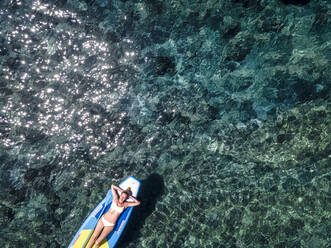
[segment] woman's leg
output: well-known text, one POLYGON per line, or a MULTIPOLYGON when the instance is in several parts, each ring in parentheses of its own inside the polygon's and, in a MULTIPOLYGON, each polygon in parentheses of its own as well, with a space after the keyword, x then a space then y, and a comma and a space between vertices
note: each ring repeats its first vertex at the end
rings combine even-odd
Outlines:
POLYGON ((102 232, 99 237, 96 241, 95 244, 96 244, 96 248, 98 248, 101 244, 101 243, 112 230, 113 230, 114 226, 105 226, 102 232))
POLYGON ((101 232, 104 227, 103 223, 102 223, 101 219, 100 219, 97 224, 93 234, 86 247, 87 248, 91 248, 95 242, 101 232))

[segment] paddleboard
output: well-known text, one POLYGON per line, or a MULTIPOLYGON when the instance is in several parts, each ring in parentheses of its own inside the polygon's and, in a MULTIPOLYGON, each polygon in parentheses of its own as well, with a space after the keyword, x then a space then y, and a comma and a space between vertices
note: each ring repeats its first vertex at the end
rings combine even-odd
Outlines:
MULTIPOLYGON (((111 205, 113 197, 111 189, 104 198, 96 207, 87 218, 79 229, 78 231, 69 245, 68 248, 84 248, 87 244, 93 233, 97 223, 103 214, 107 212, 111 205)), ((106 237, 101 244, 100 248, 113 248, 116 244, 122 233, 132 213, 133 207, 127 207, 123 212, 118 219, 112 232, 106 237)), ((137 197, 141 183, 139 180, 132 176, 130 176, 120 183, 119 187, 125 190, 129 187, 131 188, 132 196, 137 197)), ((131 201, 130 199, 127 201, 131 201)))

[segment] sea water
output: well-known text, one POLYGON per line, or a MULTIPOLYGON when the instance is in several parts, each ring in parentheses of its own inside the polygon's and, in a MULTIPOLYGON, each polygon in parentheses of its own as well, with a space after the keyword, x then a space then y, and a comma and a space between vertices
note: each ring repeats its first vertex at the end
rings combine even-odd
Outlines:
POLYGON ((131 174, 143 182, 139 198, 143 203, 135 209, 118 247, 255 247, 330 247, 330 213, 330 38, 329 1, 257 1, 211 0, 205 1, 173 0, 169 1, 79 0, 1 0, 0 5, 0 242, 2 247, 66 247, 84 220, 105 195, 111 184, 117 184, 131 174))

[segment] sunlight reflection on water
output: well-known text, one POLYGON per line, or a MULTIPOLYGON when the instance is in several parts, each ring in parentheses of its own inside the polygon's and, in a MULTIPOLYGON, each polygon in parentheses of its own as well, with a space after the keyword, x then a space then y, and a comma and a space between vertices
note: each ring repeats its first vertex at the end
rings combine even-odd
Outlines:
MULTIPOLYGON (((126 45, 125 50, 117 44, 110 44, 91 31, 85 29, 81 19, 78 14, 67 10, 62 10, 54 5, 36 0, 28 7, 19 9, 14 16, 7 10, 0 10, 0 19, 7 27, 7 31, 0 34, 5 37, 6 43, 11 49, 12 53, 8 55, 7 62, 2 67, 2 76, 5 80, 6 92, 0 94, 6 98, 5 104, 1 108, 0 123, 6 126, 0 133, 0 138, 4 145, 18 152, 23 148, 18 145, 24 142, 28 142, 33 145, 37 141, 42 143, 44 139, 55 138, 52 147, 47 147, 56 151, 52 156, 60 156, 63 162, 69 160, 74 151, 83 159, 87 156, 91 159, 96 159, 117 145, 124 130, 121 125, 127 114, 123 108, 121 114, 114 118, 109 113, 129 91, 128 73, 122 77, 121 72, 134 73, 135 67, 133 59, 137 54, 132 40, 123 40, 126 45)), ((33 148, 24 151, 30 159, 25 162, 29 165, 46 154, 39 153, 32 153, 33 148)), ((16 5, 21 6, 23 2, 17 1, 16 5)))

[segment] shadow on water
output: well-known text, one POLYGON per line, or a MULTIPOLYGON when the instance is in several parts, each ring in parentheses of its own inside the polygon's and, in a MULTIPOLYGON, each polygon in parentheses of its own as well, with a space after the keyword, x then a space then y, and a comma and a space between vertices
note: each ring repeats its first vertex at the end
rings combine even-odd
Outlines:
POLYGON ((147 217, 155 210, 155 206, 157 202, 164 193, 164 185, 163 178, 158 174, 152 174, 142 181, 142 182, 138 198, 141 202, 140 206, 134 208, 131 219, 130 219, 128 224, 116 247, 119 248, 125 248, 131 242, 132 242, 139 238, 140 230, 144 224, 147 217))

